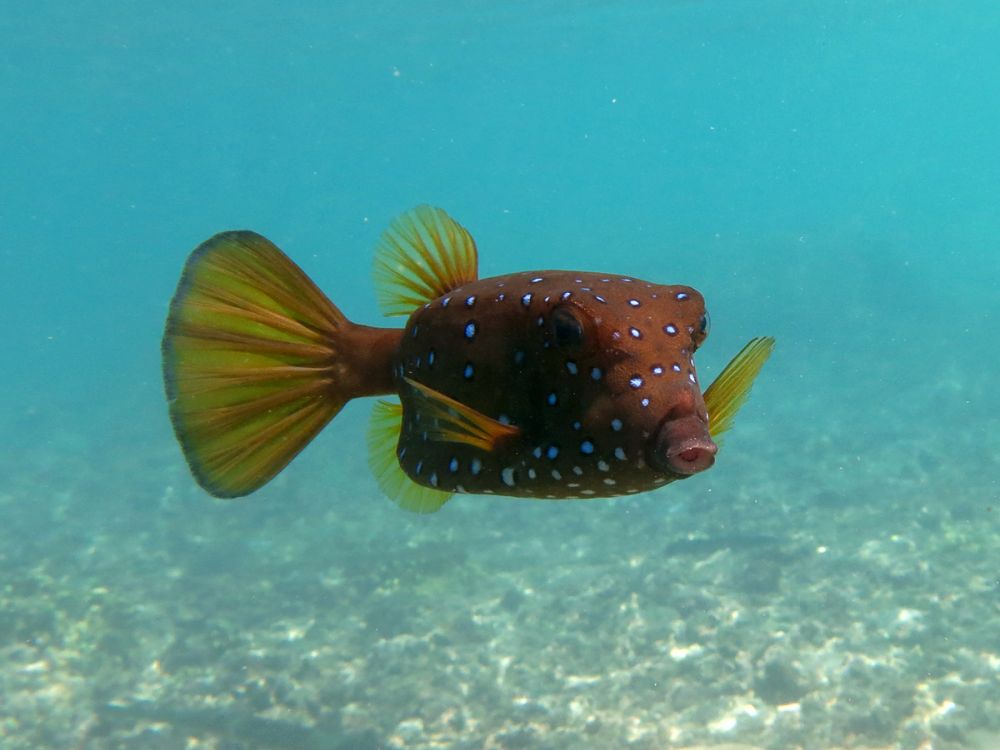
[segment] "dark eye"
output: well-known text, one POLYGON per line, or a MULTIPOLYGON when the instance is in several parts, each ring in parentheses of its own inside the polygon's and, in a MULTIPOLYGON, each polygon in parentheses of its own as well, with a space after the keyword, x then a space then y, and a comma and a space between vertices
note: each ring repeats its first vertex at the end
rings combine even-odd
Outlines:
POLYGON ((707 311, 702 317, 700 321, 699 328, 701 335, 706 338, 709 333, 711 325, 709 313, 708 315, 707 311))
POLYGON ((551 318, 552 330, 556 344, 560 347, 577 347, 583 342, 584 330, 582 323, 572 308, 562 307, 553 311, 551 318))

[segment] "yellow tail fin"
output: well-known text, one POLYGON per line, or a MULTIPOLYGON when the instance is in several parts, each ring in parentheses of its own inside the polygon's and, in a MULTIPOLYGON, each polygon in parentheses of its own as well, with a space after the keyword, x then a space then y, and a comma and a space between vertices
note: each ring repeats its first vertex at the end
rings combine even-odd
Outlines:
POLYGON ((332 366, 337 357, 336 332, 348 322, 341 313, 288 257, 264 237, 246 230, 221 233, 199 246, 189 257, 171 304, 162 345, 164 380, 174 429, 195 478, 208 492, 221 498, 249 494, 270 480, 303 448, 341 408, 348 398, 338 391, 332 366))

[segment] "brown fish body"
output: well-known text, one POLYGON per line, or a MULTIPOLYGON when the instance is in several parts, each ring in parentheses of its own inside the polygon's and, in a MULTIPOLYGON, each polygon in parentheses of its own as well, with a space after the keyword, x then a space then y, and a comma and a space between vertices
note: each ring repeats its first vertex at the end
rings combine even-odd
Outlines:
POLYGON ((448 491, 503 494, 525 497, 565 498, 622 495, 651 489, 710 466, 715 452, 692 356, 707 331, 702 295, 689 287, 657 285, 629 277, 568 271, 537 271, 473 281, 429 303, 411 315, 400 344, 395 377, 415 380, 519 431, 488 452, 466 445, 429 441, 407 388, 402 383, 403 427, 397 453, 403 468, 415 482, 448 491), (675 428, 673 446, 687 452, 686 460, 666 454, 668 447, 658 443, 667 422, 675 428))
POLYGON ((237 497, 253 492, 279 473, 352 398, 397 394, 400 402, 378 401, 374 407, 368 435, 369 462, 380 488, 404 509, 433 513, 454 493, 490 493, 533 498, 585 498, 629 494, 651 489, 711 467, 717 450, 713 438, 728 429, 772 347, 771 338, 752 339, 702 395, 692 356, 709 332, 703 297, 691 287, 659 285, 620 275, 547 270, 478 279, 478 253, 470 234, 442 210, 422 205, 398 218, 383 235, 375 259, 376 290, 385 314, 409 316, 403 329, 362 326, 350 322, 288 257, 264 237, 249 231, 224 232, 207 240, 190 255, 170 307, 162 344, 164 380, 172 423, 194 477, 217 497, 237 497))

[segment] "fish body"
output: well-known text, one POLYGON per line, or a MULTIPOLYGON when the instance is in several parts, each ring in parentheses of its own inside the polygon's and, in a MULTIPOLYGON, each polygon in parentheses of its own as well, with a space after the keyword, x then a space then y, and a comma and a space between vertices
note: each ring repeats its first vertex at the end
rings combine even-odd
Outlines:
POLYGON ((251 493, 274 477, 351 398, 396 394, 398 401, 377 401, 368 435, 370 463, 382 490, 404 508, 425 513, 438 509, 453 493, 482 493, 537 498, 592 498, 636 493, 693 475, 714 464, 718 436, 727 429, 774 344, 768 337, 751 340, 703 395, 692 357, 709 333, 704 298, 691 287, 662 285, 614 274, 545 270, 478 279, 478 254, 470 234, 442 210, 422 206, 398 218, 383 235, 375 259, 376 290, 385 314, 409 316, 404 328, 379 328, 352 324, 286 255, 266 239, 250 231, 226 232, 207 240, 190 255, 170 307, 163 342, 164 378, 172 422, 194 477, 214 496, 234 497, 251 493))
POLYGON ((552 498, 611 496, 646 491, 711 465, 716 449, 708 433, 708 417, 695 372, 693 352, 708 332, 703 297, 691 287, 658 285, 628 277, 547 269, 474 281, 430 302, 411 315, 401 341, 397 370, 403 407, 403 427, 397 455, 404 470, 415 482, 450 491, 552 498), (474 446, 428 440, 422 424, 421 398, 413 399, 405 380, 419 382, 517 431, 488 452, 474 446), (657 436, 665 420, 686 419, 688 461, 657 454, 657 436))

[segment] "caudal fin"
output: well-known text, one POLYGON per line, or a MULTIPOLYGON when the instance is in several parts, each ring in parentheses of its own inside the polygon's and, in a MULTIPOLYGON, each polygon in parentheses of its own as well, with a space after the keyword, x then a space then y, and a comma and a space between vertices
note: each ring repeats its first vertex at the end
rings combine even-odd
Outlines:
POLYGON ((195 478, 208 492, 219 497, 238 497, 254 491, 276 476, 340 409, 348 398, 336 383, 337 332, 350 323, 294 263, 266 238, 247 230, 220 233, 199 246, 189 257, 170 307, 162 347, 164 380, 174 429, 195 478))

